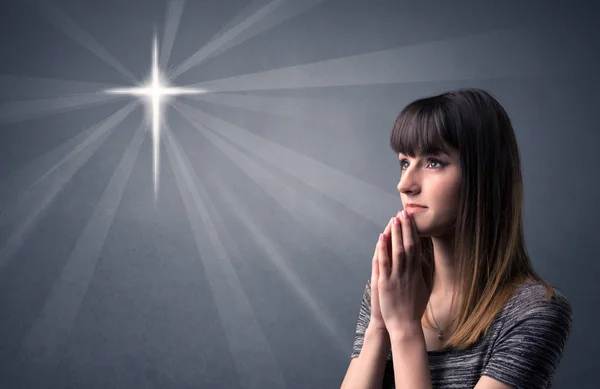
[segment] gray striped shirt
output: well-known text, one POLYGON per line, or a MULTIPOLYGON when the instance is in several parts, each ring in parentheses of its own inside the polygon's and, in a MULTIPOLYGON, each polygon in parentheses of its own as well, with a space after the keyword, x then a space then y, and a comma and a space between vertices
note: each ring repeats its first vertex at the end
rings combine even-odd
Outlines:
MULTIPOLYGON (((466 350, 451 349, 428 351, 429 364, 433 388, 473 389, 482 375, 488 376, 517 389, 544 389, 551 388, 552 379, 561 358, 572 327, 572 309, 569 302, 561 291, 553 287, 555 294, 551 300, 544 301, 546 290, 544 285, 534 280, 528 280, 517 289, 504 308, 495 319, 487 334, 466 350)), ((370 280, 368 280, 363 295, 359 313, 351 358, 358 357, 363 344, 364 334, 370 319, 370 280)), ((392 355, 391 350, 388 355, 383 382, 383 389, 395 388, 392 355)))

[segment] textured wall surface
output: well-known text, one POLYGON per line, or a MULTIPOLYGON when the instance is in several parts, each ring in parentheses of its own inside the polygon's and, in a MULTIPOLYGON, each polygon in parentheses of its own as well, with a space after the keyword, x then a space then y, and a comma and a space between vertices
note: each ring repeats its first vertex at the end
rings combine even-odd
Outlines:
POLYGON ((527 246, 536 270, 569 298, 574 310, 574 328, 552 387, 559 388, 596 388, 598 314, 600 265, 597 160, 600 135, 597 122, 600 48, 595 33, 600 10, 592 2, 542 1, 352 1, 344 0, 66 1, 4 0, 0 4, 0 388, 338 388, 348 366, 358 311, 377 236, 402 205, 396 188, 400 173, 397 158, 387 144, 394 119, 404 106, 415 99, 462 87, 480 87, 492 93, 505 107, 513 123, 521 152, 525 194, 524 219, 527 246), (151 81, 154 67, 172 87, 188 88, 189 93, 153 101, 147 96, 107 93, 108 89, 142 87, 151 81))

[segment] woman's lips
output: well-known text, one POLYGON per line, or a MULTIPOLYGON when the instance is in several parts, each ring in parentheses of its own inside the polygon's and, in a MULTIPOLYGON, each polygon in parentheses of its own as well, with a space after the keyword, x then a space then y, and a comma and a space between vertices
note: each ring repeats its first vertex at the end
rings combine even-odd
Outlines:
POLYGON ((421 212, 426 210, 427 208, 428 207, 412 206, 407 206, 406 209, 411 215, 415 213, 421 212))

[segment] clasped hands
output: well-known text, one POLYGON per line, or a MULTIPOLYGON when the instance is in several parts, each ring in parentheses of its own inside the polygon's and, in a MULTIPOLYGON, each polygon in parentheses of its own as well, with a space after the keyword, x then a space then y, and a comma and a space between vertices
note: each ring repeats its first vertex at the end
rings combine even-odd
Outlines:
POLYGON ((417 331, 422 331, 421 318, 428 303, 432 288, 432 270, 421 258, 420 240, 413 217, 406 211, 401 211, 391 219, 378 240, 372 262, 371 289, 371 314, 369 327, 378 330, 387 331, 390 337, 402 337, 413 334, 417 331))

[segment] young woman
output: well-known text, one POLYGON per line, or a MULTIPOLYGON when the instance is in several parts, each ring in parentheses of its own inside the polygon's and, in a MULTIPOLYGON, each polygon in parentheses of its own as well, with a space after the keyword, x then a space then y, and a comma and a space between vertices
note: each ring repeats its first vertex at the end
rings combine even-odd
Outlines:
POLYGON ((523 193, 520 160, 516 139, 509 117, 497 100, 485 91, 473 88, 457 90, 415 101, 402 110, 395 122, 391 136, 391 147, 398 156, 401 170, 398 189, 404 210, 391 219, 377 243, 372 263, 372 274, 366 284, 359 313, 350 365, 342 384, 342 389, 363 388, 431 388, 500 389, 549 388, 572 328, 572 306, 561 292, 544 281, 533 269, 524 242, 522 217, 523 193))

